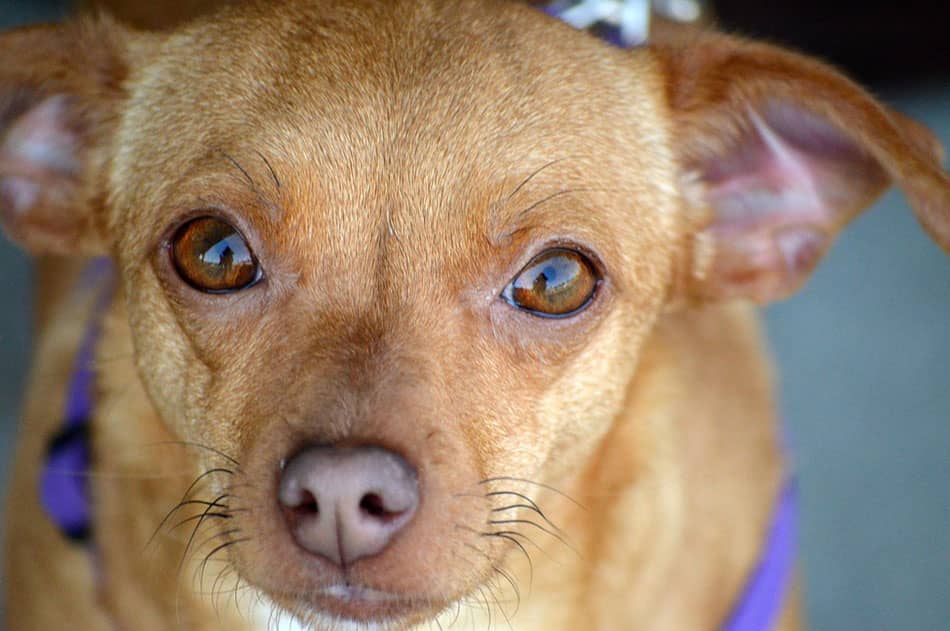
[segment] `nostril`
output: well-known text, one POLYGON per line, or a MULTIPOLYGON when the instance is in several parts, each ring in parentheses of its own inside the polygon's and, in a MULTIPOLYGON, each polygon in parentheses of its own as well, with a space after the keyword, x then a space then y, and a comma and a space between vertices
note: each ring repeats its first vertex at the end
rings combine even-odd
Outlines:
POLYGON ((396 511, 388 510, 382 497, 378 493, 371 492, 364 495, 359 503, 359 507, 362 513, 379 521, 390 521, 399 517, 405 511, 396 511))
POLYGON ((299 501, 294 505, 289 507, 296 515, 302 517, 319 515, 319 504, 316 498, 310 491, 302 490, 299 501))
POLYGON ((362 512, 374 517, 384 517, 386 514, 382 499, 377 493, 367 493, 361 500, 359 505, 362 512))

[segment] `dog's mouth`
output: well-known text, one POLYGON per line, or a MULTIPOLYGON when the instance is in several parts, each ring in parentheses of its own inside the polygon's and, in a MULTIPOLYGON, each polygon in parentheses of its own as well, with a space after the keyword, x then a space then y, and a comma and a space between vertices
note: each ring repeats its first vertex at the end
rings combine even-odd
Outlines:
POLYGON ((289 610, 304 623, 308 623, 327 618, 364 624, 384 624, 399 620, 405 620, 419 614, 421 608, 426 608, 420 599, 349 582, 340 582, 318 589, 307 595, 296 595, 292 598, 288 598, 289 610))
POLYGON ((316 597, 347 603, 370 604, 379 604, 406 601, 404 597, 389 592, 378 590, 368 587, 346 583, 339 583, 323 588, 317 592, 316 597))

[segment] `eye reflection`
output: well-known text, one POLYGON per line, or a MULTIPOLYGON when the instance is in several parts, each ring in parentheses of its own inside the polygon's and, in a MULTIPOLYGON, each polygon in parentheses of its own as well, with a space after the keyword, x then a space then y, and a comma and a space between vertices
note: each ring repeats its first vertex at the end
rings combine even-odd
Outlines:
POLYGON ((539 316, 558 317, 570 316, 586 307, 594 295, 598 280, 592 264, 585 256, 573 250, 561 248, 556 248, 545 251, 529 263, 506 288, 503 295, 509 303, 518 308, 539 316))
POLYGON ((187 222, 176 233, 171 242, 171 257, 176 270, 183 280, 196 289, 209 293, 228 293, 247 288, 256 283, 261 275, 259 266, 246 240, 237 229, 225 221, 214 217, 202 217, 187 222))

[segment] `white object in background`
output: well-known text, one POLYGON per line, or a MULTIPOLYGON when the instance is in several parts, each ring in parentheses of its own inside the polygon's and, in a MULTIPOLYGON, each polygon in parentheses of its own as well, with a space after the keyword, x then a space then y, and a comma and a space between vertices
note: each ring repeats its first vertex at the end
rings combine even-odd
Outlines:
POLYGON ((629 47, 645 44, 649 36, 652 11, 667 19, 679 22, 695 22, 702 14, 702 6, 700 0, 581 0, 576 2, 554 2, 553 6, 559 18, 576 28, 586 30, 600 23, 616 28, 622 44, 629 47))

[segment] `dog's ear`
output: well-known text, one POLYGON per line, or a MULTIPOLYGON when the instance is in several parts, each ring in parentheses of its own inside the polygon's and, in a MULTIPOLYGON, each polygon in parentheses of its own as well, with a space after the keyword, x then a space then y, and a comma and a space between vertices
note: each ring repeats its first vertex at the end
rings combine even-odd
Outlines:
POLYGON ((903 188, 921 224, 944 250, 950 251, 950 176, 942 169, 942 149, 926 128, 884 107, 851 81, 819 62, 783 50, 717 35, 702 35, 698 41, 653 48, 665 71, 673 120, 673 141, 683 175, 682 185, 690 212, 683 268, 675 293, 692 301, 744 298, 763 303, 786 297, 798 288, 828 249, 839 231, 893 182, 903 188))
POLYGON ((98 18, 60 25, 24 28, 0 35, 0 157, 0 219, 5 230, 16 241, 34 253, 99 254, 106 249, 97 227, 104 196, 104 175, 126 72, 124 53, 125 30, 110 20, 98 18))

